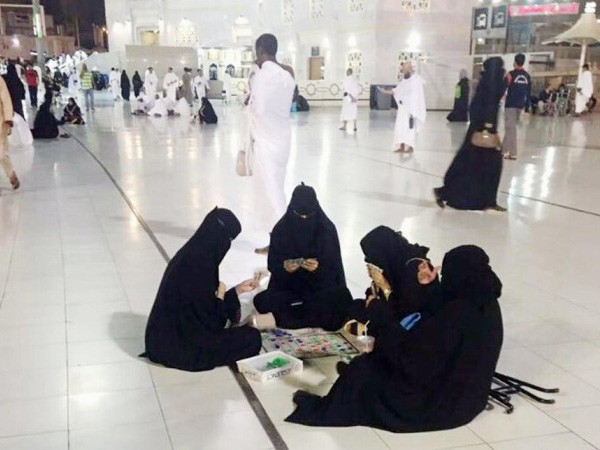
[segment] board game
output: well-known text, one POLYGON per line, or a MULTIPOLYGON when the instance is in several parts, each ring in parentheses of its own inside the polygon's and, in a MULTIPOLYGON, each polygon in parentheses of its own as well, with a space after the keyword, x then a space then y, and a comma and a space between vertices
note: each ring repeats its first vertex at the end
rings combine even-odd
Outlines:
POLYGON ((280 351, 297 358, 304 359, 318 358, 332 356, 345 356, 358 354, 358 350, 340 333, 323 333, 307 335, 305 334, 296 334, 283 330, 274 330, 268 333, 264 333, 262 342, 264 350, 268 352, 275 351, 280 351))

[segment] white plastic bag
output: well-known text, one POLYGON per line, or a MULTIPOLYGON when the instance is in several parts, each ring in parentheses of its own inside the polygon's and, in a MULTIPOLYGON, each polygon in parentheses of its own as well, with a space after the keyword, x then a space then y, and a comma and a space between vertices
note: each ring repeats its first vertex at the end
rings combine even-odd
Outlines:
POLYGON ((8 137, 9 141, 9 145, 12 147, 25 147, 33 145, 33 137, 31 132, 27 123, 20 115, 15 113, 13 117, 13 129, 11 135, 8 137))

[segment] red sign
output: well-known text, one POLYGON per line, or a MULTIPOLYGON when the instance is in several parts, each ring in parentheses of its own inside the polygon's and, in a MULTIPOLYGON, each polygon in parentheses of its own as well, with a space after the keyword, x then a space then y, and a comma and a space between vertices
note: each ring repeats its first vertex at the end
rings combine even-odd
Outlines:
POLYGON ((579 3, 574 2, 572 3, 567 3, 561 4, 557 3, 538 5, 511 5, 509 11, 510 17, 534 16, 537 15, 577 15, 579 12, 579 3))

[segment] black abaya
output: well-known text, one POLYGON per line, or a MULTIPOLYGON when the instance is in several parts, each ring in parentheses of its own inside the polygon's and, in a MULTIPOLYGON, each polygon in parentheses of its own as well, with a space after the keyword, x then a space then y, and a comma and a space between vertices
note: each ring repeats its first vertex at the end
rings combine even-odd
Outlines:
POLYGON ((336 228, 320 207, 314 188, 300 184, 294 191, 287 212, 272 230, 269 249, 268 266, 271 276, 268 289, 255 297, 254 304, 259 313, 273 313, 279 327, 293 329, 308 327, 319 327, 329 330, 337 330, 343 326, 352 297, 346 286, 339 240, 336 228), (293 273, 287 273, 283 262, 299 258, 316 259, 320 265, 313 273, 301 268, 293 273))
POLYGON ((367 426, 394 432, 418 432, 451 429, 467 424, 485 409, 503 338, 502 317, 497 299, 501 292, 501 284, 489 266, 487 256, 480 248, 464 247, 452 251, 445 257, 443 272, 444 304, 435 315, 421 322, 411 331, 406 331, 396 324, 390 324, 377 338, 373 353, 357 357, 342 373, 327 396, 321 398, 304 392, 297 393, 294 398, 297 408, 285 421, 313 426, 345 427, 350 426, 367 426))
POLYGON ((59 130, 58 126, 59 122, 54 115, 51 110, 52 96, 47 94, 45 102, 40 107, 36 115, 34 122, 34 126, 31 131, 34 139, 56 139, 59 135, 59 130))
POLYGON ((132 82, 134 94, 135 98, 138 98, 140 94, 141 90, 143 86, 143 82, 137 70, 132 78, 132 82))
POLYGON ((472 210, 483 210, 497 206, 496 198, 502 171, 503 163, 501 150, 477 147, 470 142, 474 132, 486 129, 495 134, 497 130, 499 103, 505 91, 503 62, 501 58, 490 58, 484 64, 484 72, 470 107, 471 123, 463 144, 455 157, 444 178, 444 186, 435 190, 439 200, 457 209, 472 210))
POLYGON ((251 327, 225 328, 227 321, 237 324, 240 319, 240 303, 235 289, 230 289, 222 300, 216 297, 219 281, 219 265, 229 249, 232 241, 241 231, 240 223, 230 210, 216 209, 209 213, 196 233, 176 254, 167 267, 148 321, 145 338, 147 357, 153 362, 169 367, 190 371, 203 371, 234 363, 238 360, 253 356, 259 353, 261 346, 260 333, 251 327))
POLYGON ((120 82, 121 89, 121 93, 122 97, 125 101, 129 101, 130 97, 130 92, 131 88, 130 81, 127 75, 126 71, 122 71, 121 78, 121 84, 120 82))
MULTIPOLYGON (((369 328, 369 334, 377 335, 379 330, 390 320, 398 322, 408 315, 419 311, 424 315, 432 315, 440 305, 440 288, 438 278, 427 285, 421 285, 417 277, 419 265, 425 260, 429 264, 427 257, 429 249, 418 244, 412 244, 399 233, 386 226, 381 226, 374 229, 363 238, 360 243, 367 263, 372 264, 383 270, 383 275, 390 285, 392 291, 387 299, 379 289, 375 299, 367 309, 365 301, 358 301, 354 303, 350 314, 351 318, 363 323, 370 321, 369 328)), ((367 298, 372 294, 372 287, 366 293, 367 298)))
POLYGON ((201 101, 201 107, 199 113, 200 123, 213 124, 218 124, 218 118, 210 101, 205 97, 201 101))
MULTIPOLYGON (((24 117, 23 104, 23 100, 25 100, 25 88, 18 75, 15 65, 11 63, 7 68, 7 73, 3 77, 5 81, 12 101, 14 113, 16 113, 23 117, 24 117)), ((6 120, 12 120, 12 116, 11 118, 6 118, 6 120)))
POLYGON ((449 114, 446 119, 451 122, 467 122, 468 120, 469 99, 470 91, 469 80, 465 77, 460 80, 456 87, 456 91, 453 110, 449 114))

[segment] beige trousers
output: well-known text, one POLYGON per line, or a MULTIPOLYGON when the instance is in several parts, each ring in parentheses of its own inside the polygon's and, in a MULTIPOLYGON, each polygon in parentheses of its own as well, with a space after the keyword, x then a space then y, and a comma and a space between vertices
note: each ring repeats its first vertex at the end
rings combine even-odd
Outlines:
POLYGON ((13 173, 13 167, 10 159, 8 153, 8 141, 7 137, 0 137, 0 164, 9 178, 13 173))

